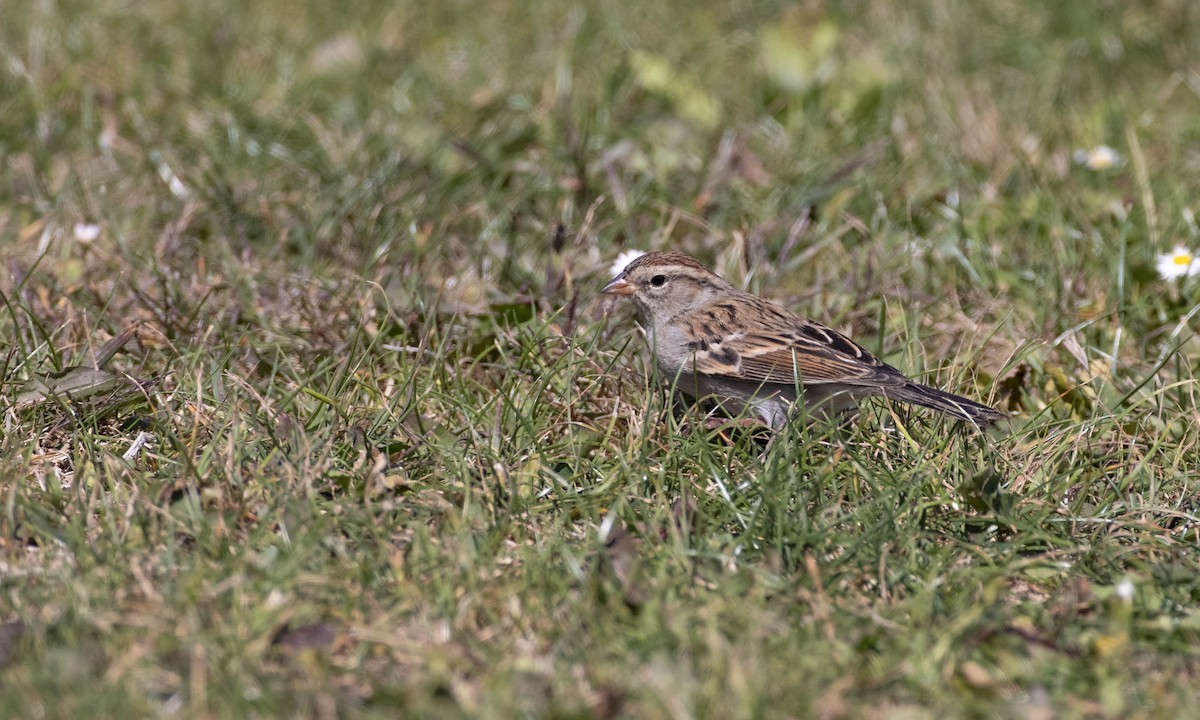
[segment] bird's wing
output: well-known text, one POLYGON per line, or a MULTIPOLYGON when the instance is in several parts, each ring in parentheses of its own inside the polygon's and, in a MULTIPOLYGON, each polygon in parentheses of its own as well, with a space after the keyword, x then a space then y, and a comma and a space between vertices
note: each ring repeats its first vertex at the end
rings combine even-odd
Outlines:
POLYGON ((731 322, 729 306, 719 302, 697 311, 693 326, 699 329, 701 338, 694 343, 693 369, 696 373, 730 377, 760 383, 792 384, 798 382, 808 384, 830 383, 887 387, 904 386, 908 381, 901 373, 846 337, 827 327, 793 314, 773 304, 760 300, 754 308, 754 322, 731 322), (746 330, 723 335, 708 331, 731 326, 746 330))

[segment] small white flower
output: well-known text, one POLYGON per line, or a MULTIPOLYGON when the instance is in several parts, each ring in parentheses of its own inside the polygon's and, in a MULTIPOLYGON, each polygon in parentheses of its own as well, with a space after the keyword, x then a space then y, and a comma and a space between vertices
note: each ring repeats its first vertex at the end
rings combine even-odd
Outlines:
POLYGON ((1021 149, 1028 155, 1032 157, 1037 154, 1040 149, 1041 143, 1040 139, 1036 135, 1028 134, 1023 137, 1020 143, 1021 149))
POLYGON ((912 239, 905 241, 902 245, 903 251, 915 260, 921 260, 928 254, 933 244, 927 239, 921 236, 917 236, 912 239))
POLYGON ((607 543, 616 519, 615 514, 610 514, 605 517, 600 526, 598 533, 600 542, 603 543, 607 543))
POLYGON ((73 228, 74 236, 77 241, 85 243, 90 243, 98 239, 101 233, 101 228, 98 224, 88 223, 76 223, 73 228))
POLYGON ((1099 145, 1090 149, 1079 149, 1074 152, 1073 158, 1076 163, 1084 166, 1091 170, 1098 171, 1110 169, 1121 165, 1124 161, 1123 157, 1114 149, 1106 145, 1099 145))
POLYGON ((1194 275, 1200 273, 1200 261, 1193 252, 1185 246, 1178 245, 1171 252, 1159 255, 1156 261, 1156 268, 1160 276, 1164 279, 1176 279, 1194 275))
POLYGON ((629 249, 622 252, 612 264, 611 269, 610 276, 615 277, 621 273, 629 264, 639 257, 647 253, 643 250, 629 249))
POLYGON ((1117 598, 1124 602, 1128 603, 1132 601, 1134 594, 1134 586, 1132 581, 1128 579, 1125 579, 1118 583, 1115 589, 1115 594, 1117 598))

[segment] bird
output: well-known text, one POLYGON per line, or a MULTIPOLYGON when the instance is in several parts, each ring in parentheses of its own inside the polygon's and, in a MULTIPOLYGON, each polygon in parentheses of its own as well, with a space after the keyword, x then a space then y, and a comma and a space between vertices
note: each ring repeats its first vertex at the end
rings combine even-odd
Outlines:
POLYGON ((824 325, 794 313, 777 304, 738 289, 693 258, 679 252, 650 252, 634 259, 600 290, 603 294, 630 298, 636 307, 659 370, 684 394, 696 400, 711 400, 731 417, 756 417, 773 430, 781 429, 796 412, 799 398, 808 417, 839 417, 856 408, 859 400, 873 395, 928 408, 983 428, 1007 416, 987 405, 915 381, 845 336, 824 325))

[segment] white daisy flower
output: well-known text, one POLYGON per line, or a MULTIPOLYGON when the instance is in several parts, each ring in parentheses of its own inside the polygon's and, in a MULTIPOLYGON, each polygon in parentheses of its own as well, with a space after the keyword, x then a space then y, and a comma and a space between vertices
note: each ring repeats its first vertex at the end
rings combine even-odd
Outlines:
POLYGON ((1123 579, 1115 588, 1115 593, 1118 599, 1126 603, 1132 602, 1134 595, 1134 586, 1131 580, 1127 579, 1123 579))
POLYGON ((634 249, 628 249, 619 254, 611 266, 610 277, 615 277, 621 273, 629 264, 642 255, 646 254, 645 251, 634 249))
POLYGON ((1100 171, 1117 167, 1124 163, 1124 158, 1114 149, 1106 145, 1099 145, 1090 149, 1079 149, 1074 152, 1073 158, 1076 163, 1084 166, 1091 170, 1100 171))
POLYGON ((76 223, 73 228, 74 237, 78 241, 84 243, 90 243, 98 239, 101 233, 101 228, 98 224, 90 223, 76 223))
POLYGON ((1159 255, 1156 261, 1156 268, 1161 278, 1166 279, 1175 279, 1200 274, 1200 261, 1193 252, 1185 246, 1178 245, 1171 252, 1159 255))

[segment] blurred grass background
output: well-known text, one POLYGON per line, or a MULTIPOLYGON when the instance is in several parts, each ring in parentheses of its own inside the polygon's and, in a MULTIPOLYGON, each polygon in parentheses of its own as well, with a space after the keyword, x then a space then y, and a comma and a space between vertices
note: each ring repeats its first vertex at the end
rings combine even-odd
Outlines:
POLYGON ((1200 9, 1192 2, 635 3, 459 2, 15 2, 0 25, 0 408, 0 667, 0 704, 19 717, 141 716, 840 717, 1180 717, 1196 704, 1198 630, 1196 320, 1198 283, 1161 281, 1153 262, 1174 245, 1200 245, 1193 213, 1200 176, 1200 9), (693 432, 653 378, 629 310, 595 297, 617 253, 627 248, 689 251, 732 280, 841 329, 904 370, 1014 412, 1010 427, 981 438, 917 414, 904 434, 882 430, 888 409, 874 404, 854 430, 790 427, 765 451, 758 438, 693 432), (1088 164, 1087 152, 1114 147, 1116 162, 1088 164))

